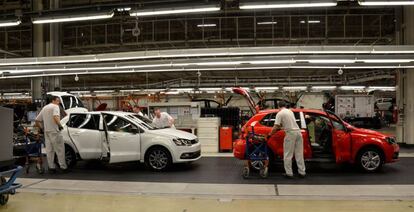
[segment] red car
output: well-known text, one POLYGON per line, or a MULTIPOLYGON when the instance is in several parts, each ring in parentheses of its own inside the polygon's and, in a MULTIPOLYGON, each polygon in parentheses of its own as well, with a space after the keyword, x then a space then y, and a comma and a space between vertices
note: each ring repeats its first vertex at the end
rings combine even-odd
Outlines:
MULTIPOLYGON (((386 135, 375 131, 357 128, 348 124, 332 113, 319 110, 297 109, 292 109, 295 115, 298 125, 301 129, 304 143, 304 157, 306 161, 332 161, 338 164, 345 163, 355 164, 367 172, 373 172, 379 170, 384 163, 390 163, 398 160, 399 152, 399 146, 396 142, 395 137, 386 135)), ((241 159, 245 159, 245 135, 252 130, 252 124, 256 134, 267 135, 273 127, 276 115, 279 110, 275 109, 259 111, 246 91, 237 87, 233 91, 248 98, 253 113, 256 113, 242 128, 241 138, 235 141, 234 146, 234 157, 241 159)), ((283 159, 283 143, 285 132, 280 130, 268 140, 269 154, 271 162, 279 159, 283 159)))

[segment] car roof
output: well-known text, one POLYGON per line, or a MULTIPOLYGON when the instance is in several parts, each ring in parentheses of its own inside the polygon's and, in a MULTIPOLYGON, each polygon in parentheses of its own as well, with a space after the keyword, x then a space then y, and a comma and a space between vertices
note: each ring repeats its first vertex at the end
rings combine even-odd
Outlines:
POLYGON ((120 116, 131 115, 135 115, 135 114, 130 112, 116 111, 88 111, 84 112, 75 112, 71 114, 99 114, 103 113, 115 115, 120 116))
POLYGON ((49 95, 62 96, 73 96, 75 95, 65 92, 61 92, 53 91, 55 92, 50 92, 46 93, 49 95))
MULTIPOLYGON (((295 109, 290 109, 294 112, 300 112, 311 113, 326 114, 326 112, 322 110, 312 109, 307 109, 293 108, 295 109)), ((276 113, 280 111, 280 109, 266 109, 268 110, 263 110, 259 111, 259 113, 257 114, 259 114, 276 113)))

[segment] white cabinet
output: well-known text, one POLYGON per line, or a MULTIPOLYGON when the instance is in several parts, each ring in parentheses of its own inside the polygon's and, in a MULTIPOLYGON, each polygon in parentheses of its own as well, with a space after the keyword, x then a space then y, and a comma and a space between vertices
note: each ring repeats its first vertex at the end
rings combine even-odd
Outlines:
POLYGON ((201 147, 202 152, 218 152, 219 150, 219 131, 221 122, 220 118, 199 118, 197 122, 197 134, 201 147))

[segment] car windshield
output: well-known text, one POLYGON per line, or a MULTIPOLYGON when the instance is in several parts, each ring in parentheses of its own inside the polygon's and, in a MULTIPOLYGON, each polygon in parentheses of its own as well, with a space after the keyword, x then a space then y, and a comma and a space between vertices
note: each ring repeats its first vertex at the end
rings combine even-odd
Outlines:
POLYGON ((346 122, 338 117, 338 116, 331 112, 327 112, 327 113, 330 119, 331 117, 331 119, 342 123, 348 128, 355 128, 354 126, 346 122))
POLYGON ((150 130, 153 130, 160 129, 154 125, 150 119, 144 116, 138 115, 139 114, 135 114, 133 115, 129 115, 127 116, 131 118, 132 119, 138 119, 139 123, 145 127, 146 128, 150 130))

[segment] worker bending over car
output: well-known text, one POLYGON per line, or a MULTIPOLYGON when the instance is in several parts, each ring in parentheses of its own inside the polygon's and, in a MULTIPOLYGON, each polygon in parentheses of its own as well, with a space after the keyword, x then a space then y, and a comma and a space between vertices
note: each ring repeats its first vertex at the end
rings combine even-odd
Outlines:
POLYGON ((303 140, 301 132, 299 127, 297 123, 293 112, 286 108, 286 103, 280 100, 279 105, 280 110, 276 116, 274 126, 268 136, 270 137, 279 130, 285 130, 285 136, 283 145, 284 155, 284 164, 285 172, 284 176, 288 178, 293 178, 292 163, 292 159, 294 155, 298 168, 299 177, 304 178, 306 175, 303 150, 303 140))
POLYGON ((175 128, 174 123, 174 119, 166 112, 161 112, 159 108, 155 108, 154 112, 155 114, 154 118, 152 123, 158 128, 175 128))

